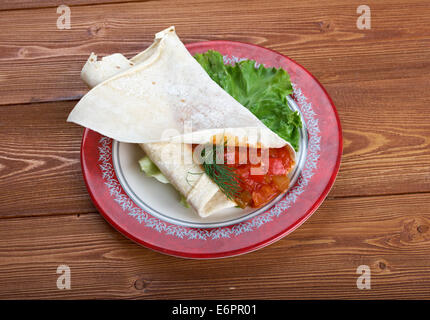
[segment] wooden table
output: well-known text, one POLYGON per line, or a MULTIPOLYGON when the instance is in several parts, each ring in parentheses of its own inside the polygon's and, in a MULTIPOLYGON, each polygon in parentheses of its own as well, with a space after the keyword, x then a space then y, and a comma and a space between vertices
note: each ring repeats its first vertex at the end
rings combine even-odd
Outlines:
POLYGON ((297 1, 168 1, 74 0, 66 1, 71 10, 71 29, 57 30, 57 6, 64 1, 2 0, 0 4, 0 214, 0 298, 129 298, 216 299, 377 298, 430 298, 430 6, 427 0, 390 0, 366 2, 371 10, 371 30, 357 29, 357 8, 363 1, 337 0, 326 2, 305 0, 297 1), (87 90, 78 74, 91 51, 104 55, 119 51, 130 57, 151 44, 154 33, 173 24, 184 43, 207 40, 226 39, 254 43, 279 51, 303 65, 319 79, 334 100, 343 126, 344 150, 341 168, 335 185, 325 202, 305 224, 284 239, 256 252, 233 258, 208 261, 187 260, 163 255, 141 247, 114 230, 100 215, 91 203, 82 178, 79 155, 83 128, 64 121, 76 102, 87 90), (63 263, 71 268, 71 290, 57 290, 57 267, 63 263), (367 264, 371 271, 371 290, 358 290, 356 268, 367 264))

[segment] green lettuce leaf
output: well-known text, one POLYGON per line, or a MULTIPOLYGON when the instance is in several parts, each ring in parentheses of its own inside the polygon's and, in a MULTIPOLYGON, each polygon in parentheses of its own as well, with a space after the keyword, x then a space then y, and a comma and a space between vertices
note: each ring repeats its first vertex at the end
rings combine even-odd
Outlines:
POLYGON ((287 96, 292 93, 292 88, 289 76, 287 72, 281 68, 266 68, 262 65, 256 67, 256 62, 252 60, 246 60, 236 63, 235 66, 224 64, 222 55, 216 51, 211 50, 202 54, 195 54, 195 58, 205 70, 213 80, 240 103, 247 108, 269 128, 287 141, 298 151, 300 132, 302 124, 300 116, 297 111, 295 112, 288 107, 287 96))
MULTIPOLYGON (((163 183, 168 184, 170 183, 166 177, 164 176, 156 165, 148 156, 145 156, 138 161, 141 171, 145 173, 146 176, 156 178, 159 182, 163 183)), ((185 197, 181 194, 179 194, 180 198, 180 203, 186 208, 190 208, 190 206, 185 197)))
POLYGON ((190 208, 190 206, 186 199, 186 197, 181 194, 180 195, 180 201, 181 205, 182 205, 186 208, 190 208))
POLYGON ((139 160, 139 164, 140 168, 148 177, 152 177, 163 183, 167 184, 170 183, 167 178, 163 175, 159 169, 152 161, 148 156, 145 156, 139 160))

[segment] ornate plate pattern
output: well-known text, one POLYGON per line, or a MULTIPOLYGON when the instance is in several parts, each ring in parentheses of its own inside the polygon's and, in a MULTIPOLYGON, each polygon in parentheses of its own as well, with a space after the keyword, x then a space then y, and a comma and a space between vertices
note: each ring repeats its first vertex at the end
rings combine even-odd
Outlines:
POLYGON ((335 107, 325 91, 315 78, 301 66, 276 52, 253 45, 228 41, 211 41, 186 45, 192 54, 213 49, 221 52, 226 62, 233 62, 243 59, 251 59, 270 67, 282 67, 288 71, 291 77, 294 92, 293 96, 305 120, 308 132, 308 148, 305 163, 297 182, 279 202, 265 212, 246 221, 230 226, 208 229, 190 228, 169 223, 152 216, 134 203, 124 191, 116 176, 112 160, 112 140, 88 129, 84 132, 81 151, 82 168, 87 187, 94 203, 104 217, 118 230, 133 240, 155 250, 173 255, 194 258, 210 258, 230 256, 248 252, 269 244, 292 231, 302 223, 313 213, 326 196, 333 183, 339 167, 342 148, 342 141, 340 124, 335 107))

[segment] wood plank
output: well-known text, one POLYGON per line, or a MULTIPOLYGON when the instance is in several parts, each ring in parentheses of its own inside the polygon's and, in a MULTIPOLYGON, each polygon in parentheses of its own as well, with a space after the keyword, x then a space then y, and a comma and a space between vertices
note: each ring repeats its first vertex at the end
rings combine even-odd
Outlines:
MULTIPOLYGON (((176 25, 178 33, 185 43, 213 39, 228 39, 254 43, 274 49, 288 55, 309 69, 325 85, 353 82, 360 84, 367 81, 390 79, 412 79, 430 72, 430 32, 427 18, 430 14, 430 8, 426 0, 410 1, 406 7, 402 1, 392 0, 372 5, 372 30, 357 30, 356 25, 358 1, 338 0, 317 7, 313 1, 290 2, 284 1, 275 1, 269 6, 260 1, 233 2, 227 1, 210 2, 181 0, 172 5, 157 1, 72 7, 72 28, 68 30, 57 30, 56 23, 58 16, 53 8, 9 11, 0 11, 0 26, 3 31, 0 35, 0 104, 26 103, 30 102, 77 99, 87 90, 78 75, 91 50, 103 56, 117 51, 131 56, 148 46, 152 41, 154 33, 172 24, 176 25)), ((428 98, 430 94, 427 90, 422 90, 422 95, 428 98)))
MULTIPOLYGON (((333 85, 329 87, 336 97, 343 127, 345 147, 340 172, 330 197, 395 194, 413 192, 430 192, 430 117, 425 100, 414 81, 404 80, 381 80, 366 82, 359 86, 350 83, 333 85), (397 99, 407 102, 407 107, 396 103, 397 99), (370 95, 378 98, 368 99, 370 95)), ((0 217, 78 213, 93 212, 94 208, 90 201, 82 178, 79 158, 82 130, 79 126, 65 122, 68 114, 76 102, 53 102, 22 105, 3 106, 1 110, 0 131, 2 142, 0 151, 0 217)))
POLYGON ((48 8, 52 7, 56 8, 61 5, 67 5, 70 7, 81 5, 93 5, 111 3, 131 2, 144 1, 150 1, 148 0, 69 0, 66 2, 63 0, 40 0, 36 1, 28 0, 2 0, 0 3, 0 11, 5 10, 25 9, 44 8, 48 8))
POLYGON ((327 200, 319 210, 300 228, 282 240, 261 250, 238 257, 208 261, 187 260, 162 255, 141 247, 125 238, 112 228, 97 214, 2 219, 0 225, 0 282, 2 286, 0 298, 117 298, 168 299, 270 299, 289 298, 296 299, 329 298, 356 299, 361 298, 388 299, 430 299, 430 268, 430 194, 408 194, 410 195, 337 199, 327 200), (71 290, 57 290, 56 285, 56 269, 61 263, 71 267, 71 290), (371 267, 371 290, 357 290, 356 285, 356 268, 363 264, 371 267))
POLYGON ((2 143, 0 149, 0 192, 0 216, 20 216, 36 214, 76 213, 93 212, 94 208, 87 194, 86 188, 81 174, 80 157, 80 147, 83 128, 66 122, 67 115, 71 110, 73 103, 55 103, 35 104, 19 106, 8 106, 1 110, 0 133, 2 137, 2 143))
POLYGON ((340 117, 342 126, 344 141, 344 149, 340 172, 330 196, 346 196, 392 194, 415 192, 428 192, 430 187, 430 119, 425 95, 417 83, 427 81, 423 78, 418 78, 414 81, 403 79, 395 80, 391 79, 365 82, 359 85, 352 83, 332 84, 327 87, 333 94, 340 117))

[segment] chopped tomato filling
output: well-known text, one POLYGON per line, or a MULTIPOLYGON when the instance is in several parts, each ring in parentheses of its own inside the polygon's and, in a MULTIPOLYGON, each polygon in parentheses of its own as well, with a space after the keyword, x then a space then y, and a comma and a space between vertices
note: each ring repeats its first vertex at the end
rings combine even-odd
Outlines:
MULTIPOLYGON (((256 208, 263 206, 282 192, 288 189, 290 181, 288 175, 294 164, 287 146, 280 148, 272 148, 264 150, 265 154, 262 154, 263 150, 254 148, 224 147, 224 164, 232 168, 237 175, 240 190, 234 199, 238 205, 242 208, 249 206, 256 208)), ((197 145, 192 145, 194 150, 197 145)))
POLYGON ((234 169, 239 178, 239 182, 242 190, 235 199, 239 206, 243 208, 249 206, 257 208, 263 206, 282 192, 288 189, 289 183, 289 179, 287 175, 295 162, 291 159, 290 153, 287 147, 282 148, 269 149, 268 156, 268 160, 255 163, 256 156, 264 159, 265 157, 261 155, 261 149, 253 149, 235 148, 234 151, 229 148, 225 148, 224 153, 224 159, 226 164, 234 169), (243 158, 246 162, 244 163, 243 158))

